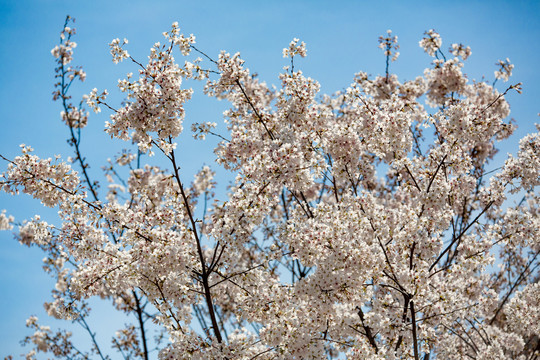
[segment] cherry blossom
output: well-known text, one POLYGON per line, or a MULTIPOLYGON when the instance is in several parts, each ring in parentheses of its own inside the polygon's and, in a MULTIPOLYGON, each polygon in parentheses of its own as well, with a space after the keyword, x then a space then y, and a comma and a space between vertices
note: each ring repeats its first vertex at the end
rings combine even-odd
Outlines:
POLYGON ((427 53, 431 56, 435 56, 438 50, 441 48, 442 42, 441 36, 433 29, 429 30, 425 32, 426 37, 423 38, 419 43, 420 47, 422 47, 426 53, 427 53))
POLYGON ((13 227, 12 222, 13 224, 14 218, 12 215, 6 216, 6 210, 2 210, 2 211, 0 214, 0 230, 11 230, 13 227))
POLYGON ((461 57, 464 61, 471 55, 471 50, 469 46, 466 46, 462 44, 458 44, 454 43, 455 44, 452 44, 449 50, 453 55, 457 57, 461 57))
MULTIPOLYGON (((90 176, 80 140, 89 115, 83 107, 73 105, 65 83, 84 78, 82 70, 72 67, 75 31, 68 16, 58 46, 51 51, 57 60, 55 100, 60 100, 74 155, 69 161, 39 158, 29 146, 21 145, 22 154, 7 161, 0 179, 0 189, 10 194, 26 193, 59 212, 59 225, 48 224, 38 216, 18 224, 16 238, 25 245, 38 247, 45 252, 44 268, 56 281, 45 307, 49 316, 74 322, 88 335, 92 347, 80 350, 69 332, 40 325, 34 315, 26 322, 32 333, 22 341, 31 348, 26 357, 32 360, 41 353, 65 359, 108 358, 86 319, 92 314, 87 300, 98 296, 133 321, 115 329, 111 344, 124 358, 213 359, 528 359, 539 357, 540 196, 540 134, 528 134, 520 141, 519 150, 500 166, 493 160, 500 143, 515 131, 506 94, 521 91, 521 82, 500 90, 486 80, 470 81, 463 63, 472 53, 468 45, 452 44, 448 59, 442 50, 441 35, 429 29, 419 44, 435 60, 418 76, 406 82, 390 72, 388 63, 397 59, 397 38, 389 31, 378 39, 386 58, 386 73, 374 77, 359 71, 344 90, 332 95, 320 94, 321 84, 303 73, 294 57, 307 55, 305 44, 296 38, 282 51, 287 63, 279 76, 279 87, 270 86, 251 73, 239 53, 220 52, 215 59, 195 46, 195 36, 182 34, 177 22, 151 49, 146 65, 127 53, 127 40, 110 43, 113 62, 130 61, 139 69, 117 83, 126 100, 117 107, 106 102, 107 91, 94 90, 83 99, 92 110, 111 112, 105 130, 111 137, 136 144, 109 159, 104 169, 107 186, 100 189, 90 176), (196 175, 186 173, 177 141, 187 121, 196 139, 216 138, 215 163, 200 165, 196 175), (194 81, 204 82, 204 94, 228 103, 222 127, 215 121, 197 122, 186 116, 185 106, 194 91, 187 86, 194 81), (225 194, 217 190, 223 182, 219 166, 234 174, 225 194), (162 162, 141 157, 153 152, 162 162)), ((509 80, 513 67, 508 60, 499 64, 495 79, 509 80)), ((1 211, 0 229, 12 229, 15 220, 1 211)))
POLYGON ((501 79, 505 82, 508 81, 512 74, 512 71, 514 67, 514 65, 510 63, 510 61, 507 57, 506 60, 500 60, 495 64, 500 68, 494 72, 495 74, 496 79, 501 79))

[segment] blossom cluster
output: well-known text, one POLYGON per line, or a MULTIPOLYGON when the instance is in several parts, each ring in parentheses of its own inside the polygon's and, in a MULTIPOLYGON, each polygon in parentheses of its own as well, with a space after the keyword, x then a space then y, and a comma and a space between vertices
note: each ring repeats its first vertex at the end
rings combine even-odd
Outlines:
POLYGON ((514 65, 510 63, 510 61, 507 57, 506 60, 500 60, 495 64, 500 68, 494 72, 496 80, 497 79, 501 79, 506 82, 512 75, 512 71, 514 67, 514 65))
POLYGON ((115 38, 117 39, 113 39, 109 45, 110 49, 110 52, 113 59, 113 62, 116 64, 130 57, 130 56, 127 50, 123 49, 124 45, 128 44, 128 40, 124 38, 121 44, 120 42, 120 38, 115 38))
POLYGON ((462 44, 458 44, 454 43, 449 50, 449 52, 453 55, 457 57, 461 57, 464 62, 471 54, 472 53, 470 47, 462 44))
POLYGON ((2 211, 0 214, 0 230, 10 230, 13 228, 12 224, 14 220, 14 217, 10 215, 8 216, 4 215, 6 214, 6 210, 2 210, 2 211))
POLYGON ((299 40, 298 38, 294 38, 290 43, 288 47, 289 48, 284 48, 282 52, 284 58, 288 57, 292 58, 296 55, 298 55, 302 57, 306 57, 307 56, 307 52, 306 45, 303 41, 299 44, 299 40))
POLYGON ((42 204, 49 207, 53 207, 66 200, 71 195, 75 195, 79 187, 80 182, 77 172, 73 171, 70 165, 51 158, 45 159, 40 159, 37 155, 32 155, 33 149, 25 145, 21 145, 22 154, 9 163, 6 172, 2 174, 2 180, 0 183, 0 189, 5 192, 12 194, 16 194, 20 191, 31 195, 35 198, 40 200, 42 204))
MULTIPOLYGON (((321 95, 319 83, 291 65, 279 75, 280 87, 270 87, 250 72, 240 54, 221 52, 215 60, 197 49, 193 35, 184 36, 175 22, 162 43, 153 45, 146 66, 130 56, 118 39, 110 43, 114 63, 128 58, 140 67, 137 79, 131 73, 117 85, 127 98, 118 110, 106 103, 106 92, 93 91, 85 99, 94 112, 103 104, 112 111, 105 130, 113 137, 134 142, 137 150, 125 150, 104 168, 108 183, 106 195, 91 181, 74 128, 82 128, 82 110, 65 109, 64 120, 71 132, 79 173, 59 159, 39 159, 26 145, 1 176, 0 189, 9 193, 24 192, 59 210, 61 226, 51 226, 37 217, 20 225, 17 238, 24 244, 38 246, 47 253, 43 268, 57 280, 52 300, 44 305, 49 315, 79 323, 92 339, 92 350, 80 351, 72 344, 71 334, 39 325, 35 316, 27 322, 33 333, 24 342, 32 347, 28 359, 44 351, 65 358, 105 357, 87 321, 90 311, 86 300, 97 295, 134 319, 114 334, 112 344, 124 357, 148 358, 155 347, 161 359, 464 359, 531 359, 539 356, 539 333, 540 201, 540 137, 537 132, 522 138, 518 153, 497 169, 494 158, 499 142, 513 134, 507 93, 521 90, 519 83, 501 91, 486 80, 471 82, 463 71, 471 48, 453 43, 447 60, 440 35, 430 29, 419 45, 435 59, 422 75, 406 82, 388 71, 388 61, 397 59, 397 37, 388 32, 378 40, 387 58, 386 74, 373 77, 359 71, 346 89, 332 95, 321 95), (218 137, 215 162, 235 175, 224 197, 215 189, 222 180, 213 166, 202 165, 188 185, 176 142, 184 127, 185 105, 194 90, 184 87, 187 79, 205 82, 204 94, 230 103, 223 115, 227 134, 221 134, 216 122, 191 123, 195 138, 218 137), (169 167, 141 163, 141 154, 158 149, 169 167), (205 58, 176 64, 174 50, 187 57, 197 53, 205 58), (152 343, 149 322, 159 327, 157 339, 152 343), (511 204, 512 196, 523 196, 517 204, 511 204)), ((283 51, 284 57, 306 56, 305 44, 295 38, 283 51)), ((495 76, 508 81, 513 67, 507 61, 495 76)), ((10 228, 13 219, 1 213, 0 228, 10 228)), ((62 87, 59 94, 66 99, 69 95, 62 87)), ((60 78, 70 73, 60 67, 60 78)))
POLYGON ((398 36, 392 36, 392 30, 387 30, 386 36, 380 36, 378 42, 379 40, 379 48, 382 49, 387 57, 391 58, 392 61, 396 61, 399 56, 399 51, 398 53, 399 45, 397 44, 398 36))
POLYGON ((426 53, 427 53, 431 56, 435 56, 438 50, 440 50, 442 44, 442 40, 440 35, 439 35, 435 30, 431 29, 425 32, 426 37, 423 38, 419 43, 420 47, 422 47, 426 53))
MULTIPOLYGON (((126 105, 111 115, 111 122, 106 125, 107 131, 111 136, 137 143, 141 151, 148 152, 152 146, 153 141, 157 141, 161 149, 171 152, 172 145, 166 141, 176 137, 184 130, 182 124, 185 112, 183 105, 191 97, 192 89, 181 89, 183 77, 188 77, 190 72, 177 65, 171 53, 172 45, 186 46, 185 41, 176 35, 177 29, 173 23, 173 30, 166 35, 170 45, 156 43, 151 50, 148 65, 139 71, 140 79, 136 81, 131 79, 132 74, 128 74, 127 79, 119 81, 118 86, 121 91, 126 93, 127 98, 126 105)), ((113 59, 114 63, 128 56, 126 51, 119 49, 119 40, 115 39, 111 44, 113 59)), ((88 99, 93 105, 99 99, 94 92, 88 99)), ((188 39, 188 44, 195 41, 188 39)), ((128 43, 124 39, 124 44, 128 43)))

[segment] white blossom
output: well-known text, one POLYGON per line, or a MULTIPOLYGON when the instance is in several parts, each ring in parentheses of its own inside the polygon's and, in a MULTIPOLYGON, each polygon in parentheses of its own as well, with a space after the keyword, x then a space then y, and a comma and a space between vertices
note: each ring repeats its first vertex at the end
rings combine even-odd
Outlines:
POLYGON ((6 210, 2 210, 2 211, 0 214, 0 230, 11 230, 13 227, 12 222, 13 224, 14 218, 12 215, 6 216, 6 210))
POLYGON ((290 43, 288 48, 284 48, 282 53, 284 58, 288 57, 292 58, 296 55, 298 55, 302 57, 306 57, 307 53, 306 44, 302 41, 299 45, 298 42, 301 41, 297 38, 294 38, 290 43))
MULTIPOLYGON (((250 72, 240 55, 222 51, 214 61, 205 56, 176 63, 174 55, 193 56, 195 37, 183 35, 175 22, 162 43, 155 43, 145 65, 130 57, 119 38, 110 43, 114 63, 128 58, 142 68, 117 83, 127 99, 117 108, 105 103, 107 93, 95 89, 85 97, 87 105, 97 113, 102 108, 112 111, 105 130, 111 137, 132 142, 138 147, 110 158, 104 168, 107 184, 101 188, 93 180, 78 144, 80 137, 70 138, 76 154, 67 160, 37 157, 30 146, 22 145, 22 155, 9 159, 0 179, 0 189, 10 194, 27 193, 46 206, 57 208, 60 223, 54 227, 37 216, 20 224, 16 237, 24 245, 37 246, 46 253, 42 268, 56 279, 51 300, 44 303, 48 315, 81 324, 89 331, 87 298, 100 297, 138 321, 116 330, 111 346, 126 358, 149 357, 150 321, 168 341, 155 343, 159 359, 387 359, 424 358, 528 359, 538 357, 540 216, 540 134, 528 134, 520 141, 519 150, 498 169, 492 160, 502 141, 515 130, 506 96, 510 90, 522 91, 520 82, 501 93, 485 80, 469 81, 462 64, 470 54, 470 47, 452 43, 448 60, 443 56, 441 35, 430 29, 419 43, 434 60, 423 73, 406 82, 388 71, 375 77, 359 71, 344 90, 331 95, 320 94, 321 85, 298 69, 286 68, 279 76, 280 86, 269 86, 250 72), (228 103, 223 126, 213 121, 191 123, 194 138, 204 140, 208 133, 220 138, 214 150, 216 164, 201 165, 189 184, 186 162, 199 161, 198 154, 187 154, 181 135, 188 102, 194 90, 185 86, 186 79, 204 81, 204 94, 228 103), (230 182, 223 181, 223 169, 233 174, 230 182), (156 158, 150 160, 143 154, 155 152, 156 158)), ((31 360, 41 354, 69 358, 94 358, 97 352, 79 353, 68 332, 43 326, 34 315, 25 323, 32 333, 22 341, 32 349, 25 356, 31 360)), ((52 51, 57 58, 57 76, 65 80, 85 77, 79 70, 62 66, 72 61, 74 30, 68 26, 61 33, 61 44, 52 51)), ((55 85, 54 97, 62 100, 64 124, 80 134, 89 114, 72 104, 63 82, 55 85)), ((378 40, 388 62, 397 58, 397 38, 389 31, 378 40)), ((295 38, 283 52, 284 57, 306 56, 305 44, 295 38)), ((507 59, 495 77, 508 81, 513 67, 507 59)), ((1 211, 0 229, 12 229, 13 218, 1 211)))
POLYGON ((510 63, 510 61, 507 57, 506 60, 498 60, 498 62, 494 65, 496 65, 500 68, 494 72, 496 80, 497 79, 501 79, 505 82, 509 80, 509 79, 512 75, 512 72, 514 68, 514 65, 510 63))
POLYGON ((425 32, 426 37, 423 38, 419 43, 420 47, 422 47, 426 53, 427 53, 431 56, 435 56, 437 51, 441 48, 442 42, 442 40, 439 34, 432 29, 429 29, 431 30, 425 32))

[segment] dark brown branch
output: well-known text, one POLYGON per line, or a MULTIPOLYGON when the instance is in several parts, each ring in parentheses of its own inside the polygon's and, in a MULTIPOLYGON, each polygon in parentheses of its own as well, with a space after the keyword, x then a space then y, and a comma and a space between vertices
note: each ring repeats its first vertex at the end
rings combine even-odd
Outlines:
POLYGON ((475 346, 468 341, 462 336, 454 330, 444 324, 442 324, 442 326, 452 333, 457 336, 466 344, 472 349, 475 354, 477 353, 477 350, 475 346))
POLYGON ((270 348, 261 352, 260 352, 249 359, 251 360, 255 359, 261 355, 262 355, 271 351, 275 349, 274 347, 272 348, 270 348))
POLYGON ((91 338, 93 344, 101 359, 104 360, 108 359, 108 356, 104 356, 100 348, 94 333, 91 330, 83 315, 81 314, 80 314, 76 321, 87 331, 91 338))
MULTIPOLYGON (((521 282, 525 279, 525 275, 529 268, 534 262, 540 253, 540 252, 537 252, 532 259, 528 263, 524 269, 520 274, 504 298, 499 305, 495 314, 490 321, 490 326, 495 321, 498 315, 503 308, 503 307, 510 297, 513 292, 521 282)), ((531 272, 538 267, 538 263, 532 270, 531 268, 531 272)))
POLYGON ((474 348, 477 350, 475 351, 479 351, 479 349, 474 340, 471 336, 467 331, 467 330, 460 322, 456 320, 456 322, 460 327, 463 331, 464 333, 471 342, 472 345, 474 345, 474 348))
POLYGON ((406 164, 405 163, 405 167, 408 173, 412 179, 416 187, 420 192, 422 191, 414 177, 406 164))
MULTIPOLYGON (((178 168, 175 157, 175 153, 173 149, 170 154, 170 159, 173 166, 174 176, 179 187, 183 202, 191 224, 191 229, 194 235, 201 267, 201 278, 204 291, 204 298, 205 298, 214 333, 218 342, 222 344, 223 339, 220 331, 215 312, 209 284, 209 277, 211 273, 207 267, 201 245, 201 242, 197 232, 196 223, 190 208, 189 202, 179 175, 178 168)), ((168 140, 172 143, 172 139, 168 140)))
POLYGON ((200 50, 192 44, 190 44, 190 47, 208 59, 208 60, 217 65, 218 63, 204 52, 200 50))
POLYGON ((436 265, 446 252, 448 252, 455 243, 461 239, 463 235, 467 232, 470 227, 475 224, 478 219, 489 209, 494 202, 495 201, 490 201, 487 205, 476 217, 472 222, 468 224, 466 228, 455 238, 451 241, 451 242, 440 254, 434 263, 430 266, 429 271, 431 271, 436 265))
MULTIPOLYGON (((409 309, 410 296, 407 294, 403 294, 404 298, 404 303, 402 317, 402 321, 404 324, 407 319, 407 316, 406 316, 409 309)), ((398 341, 396 343, 395 350, 396 352, 399 348, 401 344, 403 339, 403 335, 401 335, 398 337, 398 341)))
POLYGON ((410 300, 411 320, 412 324, 413 348, 415 360, 419 360, 418 346, 418 342, 416 328, 416 321, 415 316, 414 301, 410 300))
POLYGON ((350 182, 355 195, 356 196, 358 196, 357 187, 358 184, 355 184, 354 180, 353 180, 351 175, 346 164, 345 165, 345 170, 348 176, 348 178, 350 182))
POLYGON ((419 323, 436 317, 448 315, 456 313, 456 312, 469 309, 478 305, 479 304, 472 304, 474 305, 470 305, 463 307, 447 312, 430 315, 417 320, 416 322, 419 323))
POLYGON ((521 83, 517 83, 519 84, 512 85, 507 88, 502 94, 498 95, 496 99, 484 108, 481 112, 482 114, 486 111, 492 106, 501 98, 505 96, 508 92, 509 90, 513 89, 517 89, 518 93, 521 93, 521 83))
POLYGON ((366 337, 367 337, 370 344, 374 349, 376 354, 377 352, 378 354, 378 348, 375 339, 369 326, 365 325, 364 320, 364 314, 361 308, 362 307, 357 306, 356 309, 358 310, 358 314, 361 321, 362 326, 365 332, 366 337))
POLYGON ((415 243, 414 241, 411 247, 410 254, 410 260, 409 258, 410 265, 409 263, 410 267, 410 270, 414 269, 413 268, 413 262, 414 250, 416 245, 416 241, 415 243))
MULTIPOLYGON (((163 290, 160 284, 159 285, 159 280, 157 279, 154 281, 150 280, 147 276, 147 279, 155 285, 158 289, 160 293, 162 299, 164 303, 166 303, 170 315, 173 320, 175 320, 179 330, 181 330, 183 334, 185 330, 183 330, 179 320, 177 319, 172 310, 163 292, 163 290)), ((159 307, 156 299, 155 301, 155 305, 159 310, 159 307)), ((140 287, 139 289, 144 292, 140 287)), ((148 297, 147 293, 145 295, 148 297)))
POLYGON ((314 218, 314 215, 312 211, 311 212, 311 207, 306 198, 303 192, 301 190, 300 194, 303 200, 306 205, 306 207, 309 213, 311 218, 314 218))
POLYGON ((447 156, 448 155, 445 155, 439 164, 435 172, 431 178, 427 188, 426 191, 426 193, 429 193, 430 189, 431 186, 437 174, 444 162, 447 156))
POLYGON ((283 204, 285 219, 287 221, 289 220, 288 207, 285 197, 285 191, 283 188, 281 195, 281 199, 283 204))
POLYGON ((139 327, 141 332, 141 338, 143 345, 143 356, 144 360, 148 360, 148 354, 149 354, 147 345, 146 332, 145 332, 142 309, 137 293, 133 290, 132 292, 136 303, 136 308, 137 318, 139 323, 139 327))
POLYGON ((250 271, 260 267, 264 264, 260 264, 247 269, 240 272, 237 272, 227 276, 220 274, 222 273, 216 272, 221 278, 223 279, 215 283, 210 286, 211 288, 221 283, 226 281, 230 281, 234 284, 241 288, 243 290, 250 295, 252 294, 247 290, 235 283, 230 280, 232 278, 236 276, 244 274, 249 272, 250 271))
POLYGON ((294 198, 298 204, 302 209, 308 218, 312 218, 312 215, 310 211, 307 211, 310 209, 306 209, 303 204, 300 200, 292 190, 289 190, 289 191, 294 198))
POLYGON ((216 257, 217 251, 220 245, 220 242, 218 241, 214 249, 212 259, 209 265, 208 270, 211 273, 216 267, 218 265, 225 248, 225 245, 223 245, 218 256, 217 255, 217 260, 216 257))
POLYGON ((478 334, 483 341, 484 341, 485 345, 491 345, 491 341, 490 341, 488 336, 484 337, 484 336, 477 328, 474 324, 475 323, 469 320, 470 319, 465 319, 471 326, 474 331, 478 334))
POLYGON ((251 101, 249 97, 245 91, 239 80, 237 78, 236 83, 238 85, 247 101, 257 117, 260 123, 261 123, 268 134, 271 140, 275 140, 274 136, 271 132, 266 125, 266 124, 262 117, 251 101))

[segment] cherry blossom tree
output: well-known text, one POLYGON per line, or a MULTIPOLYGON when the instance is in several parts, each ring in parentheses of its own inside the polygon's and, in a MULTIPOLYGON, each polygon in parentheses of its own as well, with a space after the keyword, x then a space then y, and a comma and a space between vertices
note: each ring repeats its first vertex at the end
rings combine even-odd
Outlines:
MULTIPOLYGON (((373 77, 359 71, 346 89, 333 95, 320 95, 318 83, 298 70, 297 59, 307 55, 306 45, 296 38, 282 51, 287 63, 280 76, 280 87, 271 87, 251 73, 238 53, 209 56, 195 45, 195 36, 182 34, 177 23, 151 48, 147 63, 130 56, 127 40, 114 39, 109 45, 114 62, 131 61, 139 70, 117 83, 126 100, 117 105, 107 102, 108 91, 95 89, 78 102, 69 95, 70 86, 87 78, 83 70, 72 65, 75 29, 69 16, 52 54, 57 60, 54 99, 62 105, 61 119, 68 128, 74 155, 67 160, 39 158, 28 145, 21 145, 22 155, 6 160, 0 189, 10 194, 25 193, 58 210, 60 221, 55 227, 37 217, 18 224, 17 239, 25 245, 39 247, 46 253, 45 268, 57 281, 50 300, 44 304, 49 316, 78 324, 88 333, 92 346, 86 350, 73 342, 71 331, 50 329, 33 316, 26 323, 33 333, 23 340, 30 348, 28 360, 43 354, 66 359, 110 358, 211 359, 536 359, 540 354, 539 213, 540 138, 537 132, 522 139, 516 156, 511 156, 501 165, 492 161, 499 142, 511 136, 515 126, 508 118, 510 109, 505 97, 509 91, 521 92, 521 83, 496 88, 511 77, 513 66, 508 59, 496 63, 495 81, 470 81, 461 69, 472 51, 467 45, 453 44, 445 52, 439 33, 429 29, 420 41, 429 66, 414 80, 401 81, 389 69, 399 55, 397 39, 390 31, 378 40, 387 62, 385 75, 373 77), (228 133, 218 133, 216 122, 190 123, 194 138, 219 137, 215 151, 215 167, 203 166, 191 181, 184 173, 177 138, 184 130, 185 106, 193 92, 186 82, 202 81, 206 95, 229 102, 230 108, 223 114, 228 133), (90 114, 86 109, 111 113, 105 128, 110 137, 126 142, 126 150, 104 167, 109 186, 101 187, 91 178, 81 141, 90 114), (117 354, 107 354, 87 322, 91 297, 99 297, 134 320, 117 332, 111 343, 117 354), (218 165, 232 173, 233 181, 224 198, 216 195, 218 165), (168 168, 142 163, 142 153, 167 160, 168 168)), ((16 221, 3 210, 0 217, 1 229, 11 229, 16 221)))

